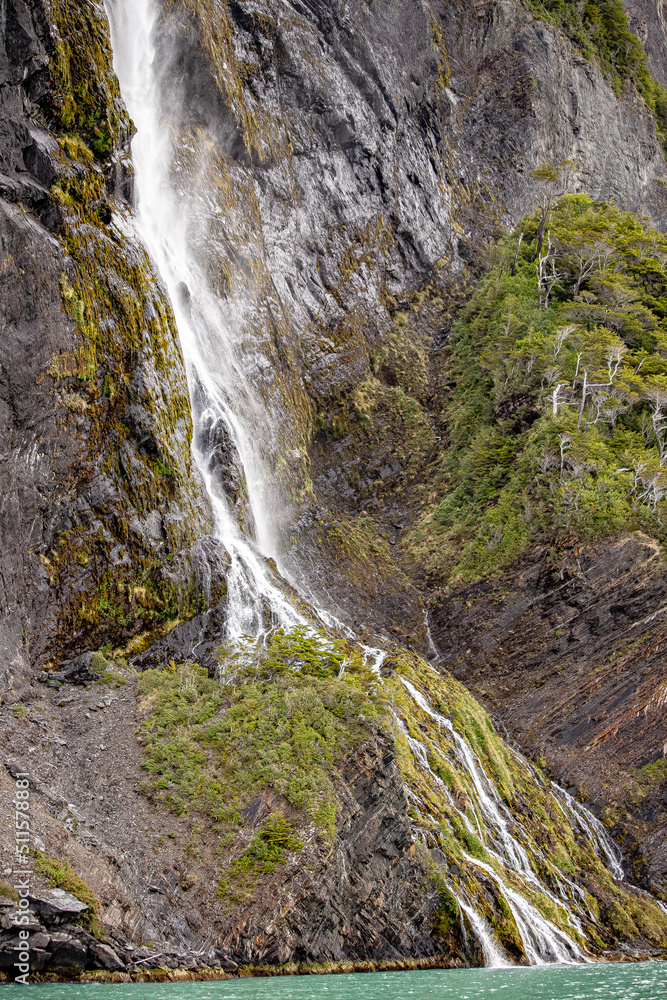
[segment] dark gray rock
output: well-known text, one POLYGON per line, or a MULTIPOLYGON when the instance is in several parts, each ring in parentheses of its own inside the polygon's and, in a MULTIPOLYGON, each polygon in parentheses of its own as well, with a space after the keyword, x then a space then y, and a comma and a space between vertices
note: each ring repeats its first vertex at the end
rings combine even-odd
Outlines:
POLYGON ((219 966, 225 971, 233 973, 238 971, 238 964, 223 952, 215 948, 213 953, 219 966))
POLYGON ((364 747, 341 767, 345 785, 335 842, 324 863, 307 877, 302 875, 302 887, 291 886, 294 902, 285 917, 274 914, 275 900, 259 898, 243 922, 220 937, 218 954, 242 964, 250 962, 277 964, 289 961, 317 962, 431 956, 436 952, 430 925, 439 897, 414 849, 414 840, 402 779, 391 747, 380 742, 364 747))
MULTIPOLYGON (((31 973, 36 972, 43 972, 49 969, 52 964, 52 953, 38 948, 30 949, 30 963, 31 973)), ((74 967, 78 969, 78 965, 74 967)))
POLYGON ((93 653, 89 651, 69 662, 61 665, 61 670, 56 674, 52 675, 51 679, 70 684, 82 686, 92 682, 100 677, 99 672, 92 667, 93 653))
POLYGON ((61 925, 77 918, 88 909, 88 906, 69 893, 63 890, 53 889, 47 894, 30 894, 28 898, 32 909, 37 915, 48 927, 61 925))
POLYGON ((67 934, 59 932, 51 935, 49 947, 51 957, 48 968, 61 973, 72 974, 83 971, 86 967, 88 950, 85 945, 67 934))
POLYGON ((115 232, 110 204, 120 209, 132 191, 127 149, 129 130, 119 130, 108 153, 91 162, 59 147, 60 111, 65 98, 53 70, 57 44, 78 52, 100 115, 123 116, 105 43, 106 21, 101 3, 86 4, 74 18, 54 11, 40 0, 10 0, 3 6, 0 54, 0 421, 5 431, 0 447, 0 534, 4 542, 0 558, 0 691, 6 691, 41 664, 70 660, 112 638, 121 644, 146 625, 144 607, 130 597, 122 628, 102 612, 100 582, 113 566, 115 580, 135 582, 150 563, 155 593, 197 593, 203 590, 201 560, 192 547, 210 528, 211 518, 201 483, 191 461, 187 387, 180 350, 173 336, 171 309, 137 238, 115 232), (84 337, 63 294, 98 265, 82 258, 95 240, 109 251, 122 244, 123 250, 97 274, 98 287, 107 286, 105 303, 124 303, 95 319, 104 337, 98 341, 94 379, 80 379, 77 373, 86 350, 84 337), (54 182, 66 186, 94 181, 104 192, 83 221, 54 198, 54 182), (166 329, 164 372, 159 372, 148 323, 156 319, 166 329), (145 320, 136 343, 127 342, 127 307, 131 303, 145 320), (86 66, 86 39, 75 36, 82 23, 99 42, 95 66, 86 66), (128 391, 111 400, 109 386, 119 384, 119 363, 126 374, 128 391), (141 273, 141 291, 132 280, 141 273), (162 392, 166 371, 170 390, 162 392), (159 472, 168 466, 171 478, 159 472))
POLYGON ((88 961, 93 967, 106 969, 112 971, 121 971, 125 969, 125 965, 120 959, 112 947, 101 942, 91 942, 88 947, 88 961))

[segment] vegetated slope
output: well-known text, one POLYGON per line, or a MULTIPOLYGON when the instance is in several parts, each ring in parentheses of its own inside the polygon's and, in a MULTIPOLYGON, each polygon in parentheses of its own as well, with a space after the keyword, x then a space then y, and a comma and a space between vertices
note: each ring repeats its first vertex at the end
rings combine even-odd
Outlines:
MULTIPOLYGON (((392 523, 406 523, 405 492, 418 482, 439 444, 432 418, 429 354, 432 341, 446 328, 483 261, 483 246, 505 212, 514 218, 530 205, 537 186, 530 172, 543 161, 575 160, 574 182, 600 196, 616 195, 623 207, 660 213, 665 191, 658 183, 666 168, 650 111, 630 83, 618 98, 594 63, 586 62, 562 33, 516 3, 412 5, 386 0, 378 4, 282 5, 165 3, 156 28, 162 55, 157 68, 167 105, 181 139, 173 169, 194 216, 207 209, 203 189, 222 207, 197 249, 212 280, 249 344, 267 359, 258 382, 272 417, 275 446, 266 457, 275 483, 292 502, 271 505, 291 575, 358 622, 416 633, 422 620, 419 596, 391 557, 392 523)), ((221 443, 218 475, 228 489, 233 458, 221 443)))
MULTIPOLYGON (((340 532, 355 539, 353 572, 368 581, 354 608, 358 620, 388 621, 406 637, 415 634, 414 604, 404 577, 390 572, 392 550, 416 508, 433 503, 432 475, 443 446, 442 402, 450 390, 438 353, 450 329, 452 318, 480 271, 486 233, 480 229, 481 203, 468 207, 459 187, 452 185, 454 219, 464 229, 455 242, 465 269, 451 281, 457 262, 443 257, 417 282, 398 290, 387 281, 388 296, 367 323, 363 338, 348 344, 346 330, 332 337, 341 362, 354 346, 354 367, 336 368, 335 392, 325 392, 321 380, 313 380, 316 411, 310 454, 318 518, 327 530, 314 564, 326 567, 326 588, 335 590, 336 566, 353 561, 338 543, 340 532), (377 342, 368 335, 384 317, 383 304, 389 312, 377 342)), ((608 171, 613 160, 596 147, 595 127, 585 117, 594 107, 611 129, 615 111, 601 105, 600 94, 585 93, 582 82, 602 79, 594 67, 598 64, 609 81, 616 75, 623 85, 616 88, 636 113, 643 105, 632 81, 644 64, 635 38, 632 58, 624 62, 615 45, 609 59, 600 59, 607 43, 588 44, 587 37, 573 37, 574 50, 557 32, 508 4, 492 13, 486 7, 454 4, 434 8, 434 36, 438 41, 447 93, 456 103, 446 133, 452 162, 472 186, 465 165, 485 161, 484 183, 514 219, 538 197, 541 181, 530 172, 546 158, 556 164, 570 160, 572 189, 587 190, 605 198, 615 194, 624 207, 636 209, 608 171), (551 69, 572 65, 578 70, 562 89, 551 69), (591 63, 583 62, 578 50, 584 51, 591 63)), ((637 163, 630 170, 637 178, 645 168, 637 163)), ((608 141, 617 150, 624 144, 613 138, 608 141)))
POLYGON ((665 144, 665 127, 667 123, 667 92, 661 82, 664 73, 663 58, 655 61, 660 75, 657 80, 648 64, 642 41, 632 30, 628 17, 638 5, 617 0, 605 0, 601 3, 590 2, 582 3, 559 0, 525 0, 526 6, 538 16, 560 27, 587 58, 598 63, 602 71, 619 96, 628 84, 634 84, 654 114, 661 141, 665 144))
MULTIPOLYGON (((13 580, 6 613, 15 644, 7 651, 16 679, 36 664, 61 665, 72 653, 101 646, 116 662, 94 688, 89 673, 8 690, 3 704, 5 751, 31 770, 45 844, 44 877, 77 885, 68 862, 95 885, 106 925, 134 939, 208 950, 216 941, 245 961, 423 954, 449 962, 482 957, 460 948, 459 878, 516 959, 527 953, 510 900, 522 878, 497 871, 494 855, 507 849, 504 806, 524 811, 518 834, 549 889, 571 876, 567 853, 576 857, 588 879, 575 894, 592 948, 632 941, 645 952, 662 941, 661 914, 613 883, 572 814, 563 818, 532 768, 503 749, 483 712, 449 676, 438 678, 416 656, 400 654, 379 679, 357 650, 346 679, 311 675, 298 658, 276 677, 240 677, 221 691, 190 663, 136 679, 124 658, 202 607, 198 557, 215 566, 217 553, 190 547, 210 523, 189 455, 189 410, 171 315, 121 203, 131 196, 131 178, 122 158, 128 131, 113 79, 102 9, 92 2, 45 6, 12 0, 3 99, 11 112, 2 207, 22 237, 7 262, 10 344, 35 347, 36 355, 2 354, 14 419, 10 471, 10 560, 31 571, 13 580), (493 810, 477 836, 471 802, 480 797, 470 768, 453 766, 465 730, 487 770, 493 810), (229 777, 229 753, 249 760, 241 789, 229 777), (45 288, 48 323, 28 307, 35 287, 45 288), (45 461, 57 453, 51 426, 64 432, 64 468, 45 461), (452 868, 454 890, 432 872, 444 855, 452 868), (140 685, 141 750, 134 733, 134 683, 140 685), (13 626, 25 610, 27 594, 29 644, 13 626), (233 899, 222 867, 245 883, 233 899), (145 850, 152 826, 175 835, 156 834, 156 850, 145 850), (121 706, 113 700, 115 684, 130 688, 121 706), (42 130, 29 142, 24 131, 39 118, 42 130), (407 684, 426 690, 429 701, 413 697, 407 684), (303 750, 312 773, 293 765, 303 750), (290 722, 266 730, 273 713, 290 722), (309 851, 318 882, 298 851, 309 851), (43 247, 54 254, 43 274, 43 247)), ((527 16, 520 4, 436 4, 416 9, 386 2, 283 8, 277 17, 268 4, 165 4, 160 28, 171 46, 164 67, 167 100, 184 101, 182 171, 214 165, 220 199, 235 225, 211 231, 211 274, 231 307, 247 299, 247 336, 275 361, 274 395, 289 440, 274 464, 301 515, 289 537, 298 556, 310 540, 312 579, 336 601, 362 606, 367 622, 390 621, 400 600, 381 608, 385 570, 394 594, 411 591, 410 630, 419 616, 418 596, 378 529, 392 505, 430 462, 439 467, 441 424, 431 425, 432 341, 447 338, 460 277, 480 273, 482 246, 504 208, 515 218, 535 197, 530 167, 576 157, 576 182, 635 209, 660 210, 665 169, 651 117, 630 88, 619 103, 595 67, 583 63, 557 31, 527 16), (316 499, 328 472, 339 467, 345 420, 381 447, 365 477, 343 476, 336 501, 316 499), (307 448, 316 429, 320 483, 309 481, 307 448), (316 537, 327 515, 328 538, 316 537)), ((564 926, 563 905, 528 887, 534 914, 564 926)), ((199 629, 176 628, 173 634, 188 654, 199 639, 199 629)))
POLYGON ((516 961, 577 954, 577 943, 594 950, 615 939, 664 946, 667 919, 653 902, 611 880, 596 832, 564 797, 559 806, 539 773, 499 741, 487 714, 450 675, 440 676, 422 660, 397 648, 383 654, 302 630, 272 635, 267 644, 247 641, 223 650, 218 683, 211 682, 204 671, 186 665, 142 674, 138 688, 147 794, 176 813, 203 816, 220 842, 215 922, 221 944, 236 961, 328 961, 438 957, 445 965, 471 960, 475 954, 460 933, 464 923, 472 927, 470 909, 489 920, 497 943, 516 961), (580 934, 573 933, 568 909, 584 921, 580 934), (545 918, 566 933, 546 941, 553 930, 539 924, 545 918), (569 881, 573 878, 588 894, 587 901, 569 881), (368 783, 359 776, 362 765, 367 769, 368 783))
POLYGON ((583 195, 566 196, 523 220, 494 250, 492 267, 475 292, 450 340, 448 372, 456 384, 448 409, 449 446, 439 471, 443 499, 422 516, 405 544, 405 560, 430 588, 444 588, 433 602, 435 634, 446 664, 487 697, 522 740, 544 755, 556 773, 599 805, 636 853, 637 873, 665 892, 663 770, 636 771, 662 758, 667 732, 662 706, 665 678, 662 662, 665 585, 661 551, 665 531, 667 479, 664 469, 667 386, 667 243, 664 237, 633 216, 583 195), (479 619, 486 621, 484 635, 477 633, 479 619))
MULTIPOLYGON (((665 167, 650 114, 629 85, 618 100, 594 65, 585 64, 558 32, 516 4, 436 5, 410 12, 409 31, 403 5, 387 0, 380 5, 270 10, 236 5, 165 4, 161 21, 165 98, 183 110, 182 177, 212 169, 230 223, 209 229, 209 271, 251 340, 272 360, 264 387, 283 420, 274 473, 295 504, 278 525, 293 553, 291 568, 341 607, 350 595, 338 566, 349 561, 360 618, 415 633, 421 620, 419 597, 390 557, 391 524, 406 522, 404 497, 433 457, 439 430, 431 421, 428 345, 450 321, 467 273, 479 274, 482 245, 504 210, 515 216, 534 196, 530 168, 543 161, 576 160, 576 182, 602 196, 614 193, 624 207, 661 212, 665 167), (351 560, 338 542, 352 533, 361 542, 351 560)), ((127 161, 128 124, 113 75, 104 12, 98 3, 25 5, 10 4, 4 76, 3 197, 7 212, 27 211, 3 269, 8 313, 4 353, 9 427, 6 495, 16 497, 6 508, 4 667, 9 687, 29 669, 110 644, 133 653, 224 590, 217 569, 212 595, 204 595, 204 566, 220 557, 192 545, 211 524, 189 458, 187 401, 170 312, 123 215, 132 187, 127 161), (37 247, 30 267, 15 263, 37 247), (14 624, 23 614, 25 636, 14 624), (168 370, 174 386, 161 385, 168 370)), ((229 487, 235 459, 228 455, 219 472, 229 487)))
POLYGON ((531 542, 549 543, 571 531, 590 542, 627 530, 644 530, 662 540, 666 515, 667 481, 663 466, 667 412, 667 238, 612 205, 595 203, 586 195, 563 196, 552 208, 527 218, 493 250, 496 263, 479 284, 450 340, 448 374, 457 384, 448 407, 449 446, 441 468, 447 482, 446 496, 420 523, 414 534, 415 555, 423 572, 441 580, 470 579, 485 575, 514 560, 531 542))
MULTIPOLYGON (((33 779, 35 814, 44 843, 37 870, 48 883, 66 885, 95 908, 117 954, 132 963, 123 939, 149 943, 133 976, 167 965, 215 964, 220 956, 256 971, 316 971, 323 968, 453 966, 489 961, 491 944, 514 962, 574 957, 612 949, 639 955, 661 954, 666 942, 667 918, 648 896, 616 880, 618 865, 592 821, 568 795, 551 789, 539 771, 500 741, 486 712, 458 682, 398 647, 381 654, 332 637, 300 630, 272 635, 267 644, 246 641, 221 651, 221 674, 216 681, 191 662, 137 674, 118 667, 87 689, 45 689, 24 714, 3 708, 3 734, 17 770, 41 720, 58 733, 57 743, 45 739, 33 779)), ((2 853, 11 849, 11 828, 2 826, 2 853)), ((0 956, 11 939, 0 937, 0 956)), ((81 959, 69 975, 82 974, 81 959)))

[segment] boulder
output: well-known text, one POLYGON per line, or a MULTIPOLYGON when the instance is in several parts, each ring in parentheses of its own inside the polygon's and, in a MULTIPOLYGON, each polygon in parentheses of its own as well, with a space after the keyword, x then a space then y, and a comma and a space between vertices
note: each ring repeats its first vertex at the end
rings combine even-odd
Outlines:
POLYGON ((31 894, 28 898, 33 912, 49 926, 58 926, 72 920, 76 921, 81 914, 87 910, 88 906, 71 894, 63 890, 54 889, 48 894, 31 894))
POLYGON ((223 952, 215 948, 214 953, 219 962, 220 966, 224 971, 231 972, 236 972, 238 969, 238 965, 223 952))
POLYGON ((61 669, 56 677, 68 683, 76 685, 84 685, 98 679, 100 675, 98 671, 93 668, 93 653, 89 651, 74 659, 65 665, 61 665, 61 669))
MULTIPOLYGON (((41 923, 34 914, 31 914, 29 923, 25 924, 22 919, 22 915, 15 913, 8 913, 8 918, 9 925, 6 929, 11 930, 15 933, 19 930, 27 930, 31 935, 43 931, 44 929, 41 923)), ((3 925, 4 928, 4 920, 3 925)))
POLYGON ((79 972, 84 970, 86 966, 88 953, 87 948, 80 942, 64 933, 56 933, 51 936, 50 944, 51 958, 50 967, 53 971, 66 972, 79 972))
POLYGON ((30 963, 31 972, 41 972, 45 970, 51 965, 52 953, 41 949, 33 949, 31 946, 30 951, 30 963))
POLYGON ((102 968, 111 971, 121 971, 125 969, 125 965, 118 956, 112 947, 106 944, 96 941, 89 945, 88 952, 89 956, 88 961, 94 968, 102 968))

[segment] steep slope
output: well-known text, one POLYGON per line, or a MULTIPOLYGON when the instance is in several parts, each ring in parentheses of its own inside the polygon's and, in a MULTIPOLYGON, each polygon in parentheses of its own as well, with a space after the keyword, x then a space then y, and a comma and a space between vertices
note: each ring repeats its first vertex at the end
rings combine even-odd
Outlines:
POLYGON ((624 5, 629 17, 631 30, 639 37, 646 52, 650 70, 657 80, 664 85, 667 83, 667 72, 665 68, 665 51, 667 47, 667 18, 663 3, 659 0, 625 0, 624 5))
POLYGON ((564 196, 551 209, 536 272, 541 215, 529 216, 496 249, 496 264, 478 286, 442 357, 454 387, 444 413, 447 447, 431 478, 435 505, 426 504, 399 547, 404 564, 430 595, 431 625, 442 663, 484 697, 517 737, 614 825, 634 857, 634 873, 665 893, 665 746, 667 731, 663 708, 664 516, 663 419, 665 372, 664 291, 665 238, 612 207, 581 196, 564 196))
MULTIPOLYGON (((667 174, 652 116, 630 84, 620 97, 559 32, 517 3, 435 4, 374 3, 162 2, 151 31, 159 109, 169 122, 165 173, 188 221, 189 280, 169 278, 171 306, 136 233, 126 152, 130 127, 118 96, 102 6, 9 2, 6 25, 7 212, 35 252, 32 270, 7 258, 15 305, 3 361, 17 444, 5 468, 18 484, 7 506, 10 563, 43 574, 41 589, 29 577, 8 587, 8 620, 27 619, 26 636, 8 646, 2 739, 10 774, 31 770, 39 835, 38 888, 73 886, 114 935, 115 960, 73 922, 60 932, 44 916, 34 960, 61 975, 79 975, 86 966, 119 970, 137 957, 127 942, 156 944, 140 954, 147 967, 189 965, 371 962, 449 964, 577 958, 606 949, 662 955, 666 917, 649 897, 621 883, 618 858, 595 820, 498 739, 488 715, 448 673, 381 639, 379 649, 358 645, 329 617, 326 637, 275 628, 280 616, 247 569, 251 559, 296 620, 315 620, 305 600, 281 581, 270 554, 295 586, 369 634, 383 628, 426 650, 423 577, 395 558, 393 541, 442 485, 436 474, 446 445, 448 380, 443 351, 456 313, 485 266, 485 249, 502 221, 519 218, 545 186, 532 169, 569 159, 568 184, 660 220, 667 174), (195 432, 173 314, 187 325, 206 321, 209 366, 229 359, 245 405, 224 422, 210 405, 217 389, 188 354, 195 432), (247 619, 262 638, 212 653, 226 632, 239 636, 247 619), (222 508, 235 521, 244 551, 219 543, 222 508), (24 307, 38 278, 50 311, 41 323, 24 307), (221 314, 238 355, 214 352, 221 314), (54 453, 43 479, 32 448, 38 442, 54 453), (36 527, 53 511, 55 535, 36 527), (39 350, 31 371, 19 350, 39 350), (24 137, 40 121, 35 151, 24 137), (193 440, 208 490, 192 462, 193 440)), ((4 917, 1 953, 12 953, 11 919, 4 917)), ((11 851, 11 828, 4 825, 3 851, 11 851)))
MULTIPOLYGON (((568 187, 615 199, 621 207, 661 217, 666 167, 651 115, 631 86, 619 101, 599 71, 556 30, 516 3, 421 5, 407 13, 402 3, 339 5, 166 4, 156 29, 160 39, 159 84, 185 151, 174 164, 174 174, 194 215, 203 210, 205 197, 213 197, 224 210, 197 251, 234 317, 235 336, 248 339, 272 361, 260 376, 267 412, 275 414, 262 458, 294 505, 273 504, 273 533, 281 539, 279 564, 292 578, 359 622, 420 632, 422 615, 418 595, 391 559, 392 523, 404 524, 409 503, 437 447, 439 432, 431 401, 441 396, 438 371, 429 362, 433 341, 443 334, 482 264, 484 243, 503 217, 518 218, 541 189, 530 172, 545 162, 571 161, 568 187), (354 576, 353 598, 338 568, 342 561, 354 576)), ((233 455, 217 464, 220 481, 239 503, 233 455)))
MULTIPOLYGON (((398 649, 380 654, 301 631, 227 651, 218 682, 192 664, 149 670, 140 677, 118 670, 97 687, 48 689, 27 703, 26 715, 1 709, 11 775, 31 769, 32 815, 40 839, 31 888, 41 920, 32 957, 34 971, 57 975, 97 977, 169 978, 169 969, 236 969, 267 973, 361 968, 451 966, 579 959, 610 950, 639 957, 664 954, 667 916, 648 895, 621 882, 617 853, 594 818, 499 739, 487 714, 452 676, 441 676, 419 658, 398 649), (95 924, 54 926, 42 901, 49 899, 49 885, 72 889, 102 921, 114 956, 95 953, 95 924), (69 962, 57 951, 56 942, 70 943, 69 962)), ((11 975, 13 958, 10 922, 5 915, 0 940, 0 966, 11 975)), ((0 833, 4 864, 11 859, 12 829, 4 816, 0 833)))
POLYGON ((202 606, 204 584, 217 557, 212 549, 204 556, 201 542, 211 524, 208 502, 189 455, 191 428, 187 385, 170 308, 134 231, 127 201, 132 189, 131 167, 126 156, 130 127, 110 66, 106 18, 98 5, 45 7, 16 1, 3 10, 2 89, 2 370, 3 453, 2 468, 2 611, 0 673, 4 692, 20 687, 35 665, 54 664, 110 642, 122 646, 138 632, 159 629, 202 606))

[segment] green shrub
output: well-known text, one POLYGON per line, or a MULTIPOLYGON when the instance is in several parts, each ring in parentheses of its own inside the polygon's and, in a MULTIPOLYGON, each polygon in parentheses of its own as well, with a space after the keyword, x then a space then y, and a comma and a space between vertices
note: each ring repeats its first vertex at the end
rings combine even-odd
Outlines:
POLYGON ((316 634, 297 629, 274 634, 266 645, 246 639, 221 651, 221 682, 212 681, 199 666, 170 664, 166 670, 147 670, 139 680, 140 712, 147 714, 140 728, 144 751, 143 766, 149 776, 142 789, 176 813, 199 809, 224 826, 238 826, 243 808, 260 792, 269 787, 333 835, 335 820, 335 798, 332 781, 338 760, 368 738, 377 722, 378 710, 365 692, 373 678, 359 653, 316 634))
POLYGON ((633 216, 581 194, 561 197, 547 213, 542 251, 538 253, 542 213, 528 216, 493 250, 494 266, 478 286, 451 338, 448 363, 457 386, 449 410, 449 444, 441 472, 448 489, 412 532, 412 553, 426 571, 464 580, 474 580, 509 565, 533 541, 550 542, 573 531, 591 543, 624 530, 643 529, 662 539, 667 518, 667 476, 662 467, 667 455, 667 238, 633 216), (538 275, 538 265, 551 274, 548 297, 538 275))
POLYGON ((0 881, 0 896, 10 899, 17 903, 18 903, 19 899, 18 891, 12 886, 4 881, 0 881))
POLYGON ((304 845, 294 834, 292 825, 287 821, 282 813, 274 813, 267 821, 262 830, 254 836, 245 852, 232 864, 232 872, 235 876, 264 874, 273 872, 279 866, 285 863, 288 852, 299 852, 304 845))

